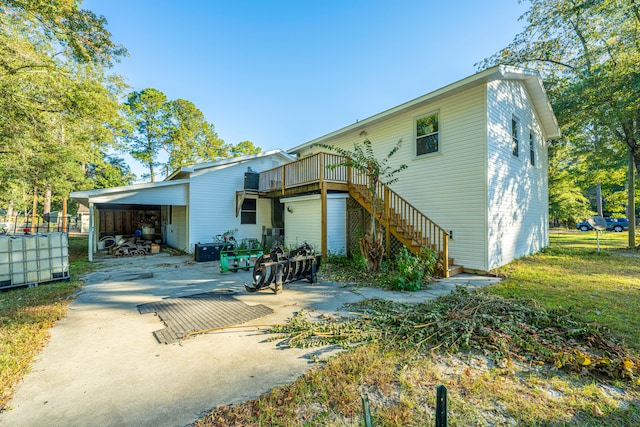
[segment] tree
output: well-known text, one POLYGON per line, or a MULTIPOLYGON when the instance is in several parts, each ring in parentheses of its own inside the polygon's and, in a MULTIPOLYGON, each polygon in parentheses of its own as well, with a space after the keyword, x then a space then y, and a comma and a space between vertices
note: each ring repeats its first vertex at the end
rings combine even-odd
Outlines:
POLYGON ((567 224, 574 224, 592 215, 588 200, 583 193, 583 191, 577 180, 575 170, 582 162, 568 154, 570 148, 565 144, 558 141, 553 141, 549 146, 549 209, 550 219, 557 225, 561 222, 567 224))
POLYGON ((246 140, 239 143, 232 147, 232 156, 235 157, 241 156, 243 155, 258 154, 262 151, 261 147, 254 146, 254 143, 248 140, 246 140))
POLYGON ((312 145, 336 152, 344 158, 341 162, 327 166, 328 168, 349 167, 358 173, 365 176, 367 181, 367 189, 372 199, 370 228, 359 241, 361 253, 367 260, 369 271, 375 272, 379 270, 384 254, 383 234, 380 226, 376 220, 377 213, 376 208, 378 197, 378 190, 379 184, 390 185, 398 181, 397 174, 407 168, 406 163, 394 168, 388 165, 389 159, 401 148, 401 139, 381 161, 376 157, 370 139, 365 139, 362 144, 355 143, 353 151, 326 144, 316 144, 312 145))
POLYGON ((203 161, 212 160, 229 156, 229 147, 218 136, 213 125, 207 122, 203 114, 192 102, 182 99, 169 102, 168 107, 170 116, 169 133, 164 143, 164 148, 169 156, 167 164, 167 176, 181 167, 187 165, 203 161))
POLYGON ((114 60, 127 54, 126 49, 113 43, 110 32, 106 28, 106 19, 91 12, 80 8, 81 1, 77 0, 0 0, 0 9, 7 19, 18 20, 31 24, 31 31, 63 48, 62 54, 69 59, 79 63, 89 63, 110 66, 114 60))
MULTIPOLYGON (((110 134, 106 127, 117 115, 116 89, 120 84, 118 77, 106 75, 106 68, 127 51, 111 42, 104 18, 79 8, 80 1, 68 0, 32 0, 28 1, 0 0, 0 183, 3 188, 23 188, 28 190, 20 192, 12 191, 7 203, 19 205, 27 201, 19 198, 32 197, 33 192, 58 194, 63 198, 76 185, 83 180, 83 165, 91 160, 98 148, 110 142, 110 134)), ((8 197, 4 191, 0 197, 8 197)))
POLYGON ((131 92, 122 109, 128 123, 128 130, 124 132, 120 138, 123 142, 122 146, 136 159, 146 165, 150 173, 151 181, 155 182, 156 168, 163 165, 158 161, 161 150, 167 153, 168 159, 164 166, 164 172, 166 176, 186 165, 227 157, 240 151, 251 152, 259 152, 260 150, 247 141, 248 145, 242 145, 238 148, 229 146, 216 134, 214 125, 207 122, 203 114, 192 102, 182 99, 168 101, 164 93, 156 89, 148 88, 138 92, 131 92))
POLYGON ((545 78, 548 85, 550 98, 564 133, 570 135, 584 134, 596 128, 601 138, 596 143, 605 141, 624 146, 633 160, 636 174, 640 174, 640 83, 640 3, 635 0, 530 0, 531 8, 522 16, 528 22, 523 32, 517 35, 511 44, 480 64, 481 69, 498 63, 524 65, 539 69, 545 78))
POLYGON ((135 181, 136 176, 132 172, 129 166, 121 157, 110 155, 104 155, 103 158, 92 164, 87 167, 86 177, 91 184, 87 187, 92 189, 99 188, 106 188, 130 185, 135 181))
POLYGON ((130 126, 128 131, 124 133, 123 138, 127 151, 137 160, 144 164, 149 170, 151 182, 155 182, 155 175, 159 152, 168 143, 170 127, 169 129, 170 114, 166 97, 164 93, 154 88, 147 88, 140 91, 135 91, 130 93, 123 107, 124 113, 127 118, 130 126))

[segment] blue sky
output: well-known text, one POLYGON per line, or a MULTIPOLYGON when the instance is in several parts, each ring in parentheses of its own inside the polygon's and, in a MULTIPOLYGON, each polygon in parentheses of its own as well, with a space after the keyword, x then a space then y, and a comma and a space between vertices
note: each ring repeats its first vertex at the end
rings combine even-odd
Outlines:
MULTIPOLYGON (((133 91, 151 87, 161 90, 171 99, 183 98, 193 102, 215 126, 219 136, 230 144, 249 139, 265 150, 280 148, 286 149, 333 131, 439 88, 476 72, 475 64, 508 44, 524 25, 519 19, 529 6, 514 0, 461 0, 435 1, 429 0, 255 1, 86 0, 82 7, 106 17, 114 41, 125 46, 131 54, 114 67, 115 72, 124 76, 133 91)), ((140 176, 144 170, 132 160, 133 170, 140 176)))

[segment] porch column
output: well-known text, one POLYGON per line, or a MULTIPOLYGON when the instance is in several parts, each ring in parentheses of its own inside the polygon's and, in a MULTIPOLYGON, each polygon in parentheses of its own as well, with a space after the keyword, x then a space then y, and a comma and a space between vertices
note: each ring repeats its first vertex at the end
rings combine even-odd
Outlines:
POLYGON ((385 250, 388 257, 390 253, 390 227, 389 229, 390 221, 390 190, 386 185, 383 187, 384 203, 384 213, 385 235, 385 250))
POLYGON ((89 224, 88 247, 88 261, 91 262, 93 261, 94 245, 94 229, 95 231, 94 222, 94 205, 90 201, 89 206, 89 224))
POLYGON ((328 255, 327 250, 327 191, 325 186, 321 184, 321 251, 324 258, 326 259, 328 255))

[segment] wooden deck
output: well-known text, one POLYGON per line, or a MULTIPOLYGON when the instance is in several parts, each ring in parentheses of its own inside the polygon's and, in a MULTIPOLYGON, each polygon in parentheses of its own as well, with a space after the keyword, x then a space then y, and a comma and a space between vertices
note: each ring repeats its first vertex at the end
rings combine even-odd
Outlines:
POLYGON ((449 234, 433 221, 388 187, 379 183, 374 201, 372 197, 366 176, 343 164, 345 160, 342 156, 330 153, 318 153, 260 173, 259 191, 271 197, 280 197, 320 191, 322 210, 322 253, 327 254, 327 225, 326 195, 328 191, 340 191, 347 192, 366 209, 370 212, 375 212, 376 217, 386 229, 387 252, 389 252, 390 234, 392 234, 414 254, 419 254, 424 247, 432 248, 439 255, 439 273, 446 278, 462 270, 461 266, 452 267, 453 262, 448 254, 449 234))

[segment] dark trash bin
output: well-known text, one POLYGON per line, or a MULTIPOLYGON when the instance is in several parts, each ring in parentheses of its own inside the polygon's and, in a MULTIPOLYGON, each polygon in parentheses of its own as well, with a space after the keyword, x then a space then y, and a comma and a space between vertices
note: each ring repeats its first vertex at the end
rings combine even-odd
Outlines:
POLYGON ((223 248, 226 250, 232 250, 234 245, 222 243, 199 243, 195 245, 195 261, 199 262, 218 261, 220 260, 220 253, 223 248))

